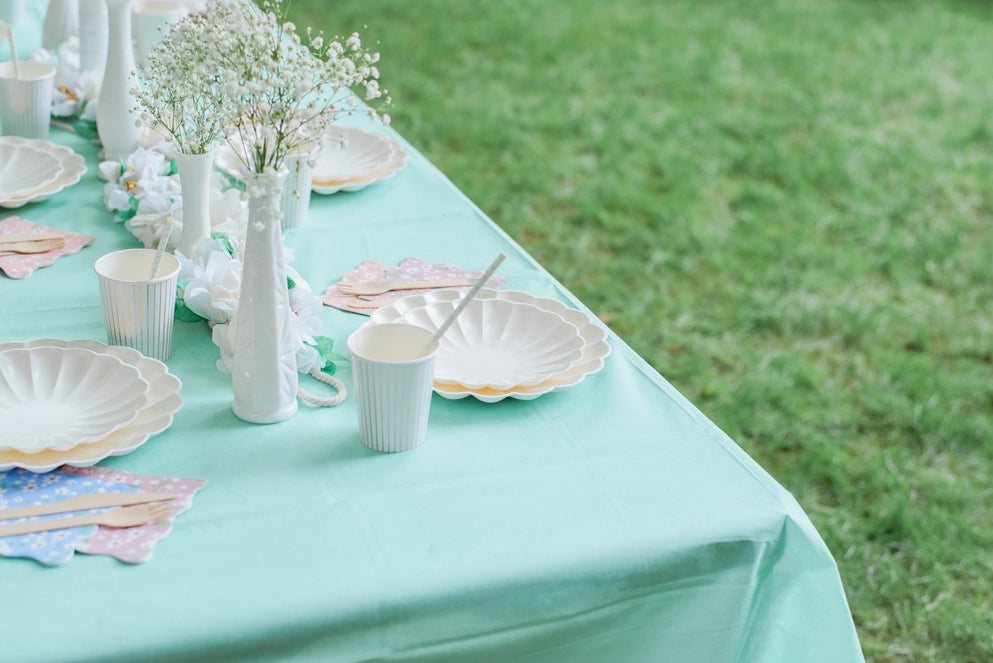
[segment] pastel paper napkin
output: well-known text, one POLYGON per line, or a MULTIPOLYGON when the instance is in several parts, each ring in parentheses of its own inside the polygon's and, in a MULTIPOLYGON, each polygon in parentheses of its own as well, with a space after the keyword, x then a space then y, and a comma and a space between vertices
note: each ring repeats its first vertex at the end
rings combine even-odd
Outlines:
MULTIPOLYGON (((395 282, 431 279, 473 279, 481 277, 484 270, 467 270, 450 263, 429 263, 417 257, 408 257, 403 259, 397 267, 388 266, 378 261, 368 260, 361 263, 357 268, 345 272, 341 280, 361 282, 380 281, 395 282)), ((330 285, 320 300, 326 305, 359 314, 370 315, 376 308, 354 308, 350 305, 357 299, 353 296, 341 293, 334 285, 330 285)), ((368 301, 391 300, 406 295, 428 292, 430 289, 413 289, 400 292, 390 292, 379 295, 364 297, 368 301)), ((487 287, 500 288, 507 276, 495 276, 490 278, 487 287)))
MULTIPOLYGON (((39 474, 20 469, 13 469, 5 472, 0 472, 0 509, 20 507, 55 502, 86 494, 118 492, 139 492, 136 486, 116 485, 112 482, 58 471, 39 474)), ((0 537, 0 555, 10 557, 28 557, 46 565, 60 565, 71 561, 75 550, 94 534, 98 528, 96 524, 52 531, 0 537)), ((60 514, 22 519, 28 521, 58 518, 65 514, 60 514)), ((103 509, 94 509, 77 513, 81 514, 98 513, 103 509)))
POLYGON ((31 222, 18 216, 13 216, 0 222, 0 234, 32 234, 53 233, 63 236, 65 240, 64 247, 43 253, 29 254, 3 253, 0 247, 0 269, 11 278, 18 279, 26 278, 36 269, 51 265, 59 258, 63 256, 78 253, 83 247, 94 242, 94 237, 51 228, 31 222))
POLYGON ((109 482, 118 486, 136 487, 142 492, 160 492, 176 494, 176 498, 170 501, 170 514, 167 519, 141 526, 124 529, 99 527, 96 533, 78 546, 77 550, 82 553, 108 555, 128 563, 141 563, 150 560, 156 543, 171 532, 175 518, 189 509, 192 505, 193 496, 205 485, 207 481, 170 477, 138 474, 94 466, 81 468, 63 467, 65 472, 109 482))
MULTIPOLYGON (((137 474, 99 467, 79 468, 64 466, 58 470, 46 473, 33 473, 20 468, 0 473, 0 509, 60 501, 83 494, 125 492, 169 492, 178 496, 170 502, 170 513, 167 519, 134 528, 111 528, 94 525, 0 538, 0 555, 11 557, 28 557, 46 565, 54 566, 70 562, 75 552, 108 555, 128 563, 140 563, 150 560, 156 543, 170 533, 174 518, 191 507, 193 495, 207 482, 198 480, 137 474)), ((61 517, 65 514, 23 519, 27 521, 61 517)), ((99 513, 102 508, 74 513, 99 513)))

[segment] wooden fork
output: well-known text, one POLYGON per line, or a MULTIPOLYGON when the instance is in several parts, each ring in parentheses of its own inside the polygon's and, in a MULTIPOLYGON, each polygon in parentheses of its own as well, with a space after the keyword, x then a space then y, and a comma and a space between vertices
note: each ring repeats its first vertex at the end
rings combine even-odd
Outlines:
POLYGON ((29 241, 12 243, 0 244, 0 253, 7 252, 26 254, 30 254, 45 253, 56 249, 63 248, 65 244, 64 238, 58 238, 35 241, 29 241))
POLYGON ((0 526, 0 537, 17 535, 35 532, 55 530, 86 525, 100 525, 117 528, 124 528, 137 526, 164 519, 170 514, 170 507, 168 503, 153 503, 112 509, 93 515, 42 520, 24 523, 0 526))
POLYGON ((376 295, 388 292, 402 290, 456 287, 463 287, 472 285, 467 279, 440 279, 438 280, 393 281, 358 282, 350 281, 340 281, 334 285, 340 293, 348 295, 376 295))

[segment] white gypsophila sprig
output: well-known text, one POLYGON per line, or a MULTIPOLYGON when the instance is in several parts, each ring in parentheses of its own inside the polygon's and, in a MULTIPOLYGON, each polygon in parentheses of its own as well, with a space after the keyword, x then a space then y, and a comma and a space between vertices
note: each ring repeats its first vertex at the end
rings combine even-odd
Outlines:
POLYGON ((181 152, 192 154, 203 154, 211 151, 224 133, 230 113, 228 97, 218 92, 222 79, 208 56, 212 46, 205 41, 205 26, 209 17, 201 12, 192 12, 171 26, 167 35, 158 42, 148 57, 148 64, 139 74, 135 91, 143 123, 163 134, 174 142, 181 152))
MULTIPOLYGON (((317 142, 329 122, 364 107, 358 98, 348 92, 350 87, 361 88, 367 101, 389 102, 386 92, 379 87, 378 54, 364 49, 357 33, 344 42, 338 40, 326 41, 321 34, 315 36, 309 29, 302 39, 293 24, 284 20, 283 0, 231 0, 209 3, 201 12, 205 20, 203 65, 216 72, 220 79, 219 93, 226 97, 229 125, 228 141, 247 169, 256 172, 279 169, 287 156, 317 142)), ((376 111, 368 108, 362 110, 376 118, 376 111)))

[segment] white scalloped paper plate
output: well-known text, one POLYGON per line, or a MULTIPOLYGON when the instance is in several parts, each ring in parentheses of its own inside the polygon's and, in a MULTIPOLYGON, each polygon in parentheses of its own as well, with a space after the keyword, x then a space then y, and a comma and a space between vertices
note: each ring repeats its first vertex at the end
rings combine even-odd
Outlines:
MULTIPOLYGON (((565 389, 579 384, 588 376, 596 373, 602 369, 611 351, 606 332, 596 320, 584 312, 569 308, 557 300, 536 297, 523 291, 499 290, 484 288, 475 296, 479 299, 501 299, 526 303, 557 313, 577 327, 585 342, 580 359, 570 368, 535 385, 526 387, 520 386, 502 390, 494 389, 470 389, 464 386, 435 381, 433 390, 444 398, 459 399, 471 396, 486 403, 493 403, 508 398, 531 400, 544 394, 565 389)), ((378 324, 397 320, 406 312, 436 301, 454 301, 462 298, 469 289, 443 289, 421 294, 407 296, 377 310, 370 315, 370 320, 363 324, 378 324)))
POLYGON ((315 193, 327 195, 342 191, 357 191, 371 184, 391 177, 406 165, 407 154, 400 143, 381 133, 343 125, 332 125, 326 132, 312 168, 312 189, 315 193))
POLYGON ((43 184, 22 192, 21 194, 7 198, 0 197, 0 207, 9 208, 18 208, 29 203, 44 201, 65 189, 77 183, 87 171, 84 158, 70 148, 52 143, 46 140, 38 139, 31 139, 14 136, 1 136, 0 145, 6 145, 12 148, 24 147, 41 151, 50 157, 57 160, 60 170, 57 176, 43 184))
POLYGON ((133 452, 153 436, 163 432, 172 424, 174 415, 182 406, 183 401, 179 393, 181 386, 180 380, 170 373, 163 362, 147 357, 135 350, 121 346, 110 346, 96 341, 86 340, 67 341, 59 339, 46 338, 22 342, 0 343, 0 349, 44 347, 82 348, 116 357, 126 364, 134 366, 149 385, 146 404, 133 421, 98 441, 77 445, 65 451, 45 450, 30 455, 14 451, 0 451, 0 471, 17 468, 35 472, 47 472, 63 465, 86 467, 94 465, 107 457, 124 455, 133 452))
POLYGON ((0 202, 14 201, 31 196, 35 191, 55 182, 64 170, 59 158, 48 151, 37 146, 10 140, 5 137, 0 140, 0 202))
MULTIPOLYGON (((322 137, 321 146, 314 158, 311 179, 313 193, 328 195, 341 191, 352 192, 363 189, 372 184, 390 178, 407 165, 407 153, 399 142, 382 133, 369 131, 356 127, 341 125, 331 125, 322 137)), ((227 175, 240 181, 242 166, 235 151, 225 142, 218 150, 215 160, 216 167, 227 175)))
MULTIPOLYGON (((464 387, 471 390, 488 389, 502 390, 538 384, 551 376, 566 371, 581 358, 584 341, 577 328, 557 314, 529 304, 497 299, 474 299, 469 303, 443 336, 435 362, 434 380, 464 387)), ((456 301, 437 301, 403 313, 398 320, 434 331, 440 328, 458 306, 456 301)))
POLYGON ((0 349, 0 433, 0 451, 16 451, 31 455, 46 450, 63 451, 78 445, 100 440, 134 420, 145 405, 149 385, 134 366, 125 364, 118 358, 81 348, 41 347, 0 349))

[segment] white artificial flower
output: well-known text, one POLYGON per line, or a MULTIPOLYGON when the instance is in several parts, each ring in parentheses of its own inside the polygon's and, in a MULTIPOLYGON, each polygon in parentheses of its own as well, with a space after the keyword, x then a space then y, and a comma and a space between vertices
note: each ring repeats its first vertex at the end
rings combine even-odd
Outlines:
POLYGON ((241 283, 242 263, 228 253, 224 245, 220 240, 200 240, 194 248, 195 254, 188 258, 178 251, 175 254, 180 263, 179 278, 184 281, 183 299, 189 309, 207 320, 210 325, 229 323, 237 309, 241 283))

